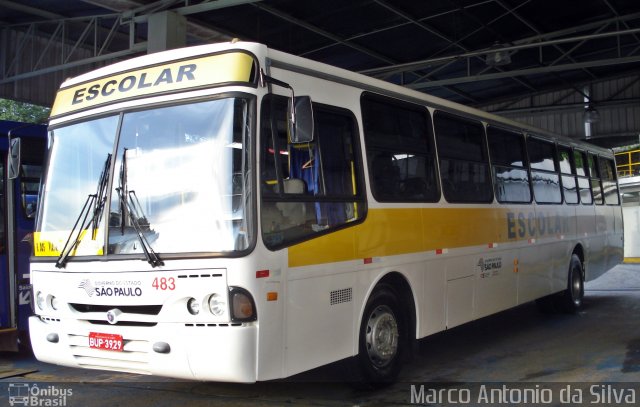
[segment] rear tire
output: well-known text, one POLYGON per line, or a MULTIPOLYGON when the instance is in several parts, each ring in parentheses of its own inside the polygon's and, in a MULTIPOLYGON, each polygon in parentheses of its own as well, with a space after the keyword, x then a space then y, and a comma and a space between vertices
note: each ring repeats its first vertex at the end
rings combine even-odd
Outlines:
POLYGON ((584 274, 581 260, 576 254, 572 254, 568 275, 567 287, 557 298, 557 306, 562 312, 573 314, 578 312, 581 308, 583 304, 584 292, 584 274))
POLYGON ((371 387, 380 387, 394 382, 400 370, 407 340, 407 327, 400 303, 394 290, 390 287, 385 285, 376 289, 368 300, 363 315, 359 335, 359 352, 355 359, 355 365, 354 380, 360 385, 364 384, 371 387))

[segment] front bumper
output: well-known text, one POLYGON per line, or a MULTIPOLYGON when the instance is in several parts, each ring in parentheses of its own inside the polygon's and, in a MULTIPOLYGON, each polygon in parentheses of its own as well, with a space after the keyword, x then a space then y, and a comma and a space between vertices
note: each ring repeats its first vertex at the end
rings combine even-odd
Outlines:
POLYGON ((73 367, 156 375, 184 379, 251 383, 257 381, 257 342, 258 328, 256 323, 244 324, 196 324, 162 323, 150 327, 107 325, 96 325, 87 321, 69 320, 33 316, 29 320, 29 325, 32 348, 37 359, 44 362, 73 367), (89 332, 96 332, 122 335, 124 342, 123 351, 113 351, 89 348, 89 332))

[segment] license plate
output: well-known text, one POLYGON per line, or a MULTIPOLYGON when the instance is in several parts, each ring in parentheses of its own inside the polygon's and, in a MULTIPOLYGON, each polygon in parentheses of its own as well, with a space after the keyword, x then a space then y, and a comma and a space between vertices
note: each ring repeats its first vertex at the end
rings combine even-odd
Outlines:
POLYGON ((90 332, 89 335, 89 346, 90 348, 106 350, 115 351, 123 351, 123 338, 121 335, 104 333, 90 332))

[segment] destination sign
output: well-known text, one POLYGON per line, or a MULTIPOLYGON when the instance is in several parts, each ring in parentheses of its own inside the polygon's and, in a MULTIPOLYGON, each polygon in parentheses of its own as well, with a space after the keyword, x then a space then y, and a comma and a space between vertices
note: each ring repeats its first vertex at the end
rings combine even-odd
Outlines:
POLYGON ((253 64, 252 56, 243 52, 230 52, 191 59, 144 67, 60 89, 56 97, 51 113, 51 117, 55 117, 124 100, 184 90, 194 88, 201 88, 224 84, 250 81, 253 64))

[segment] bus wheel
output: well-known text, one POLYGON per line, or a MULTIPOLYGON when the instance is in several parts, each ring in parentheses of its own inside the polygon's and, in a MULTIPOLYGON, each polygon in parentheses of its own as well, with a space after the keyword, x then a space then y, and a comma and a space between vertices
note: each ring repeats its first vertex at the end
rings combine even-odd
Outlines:
POLYGON ((580 258, 574 253, 571 258, 568 275, 567 289, 558 297, 558 305, 561 310, 567 313, 575 313, 582 307, 584 294, 584 277, 582 264, 580 258))
POLYGON ((380 386, 393 382, 399 372, 401 366, 402 354, 406 340, 406 328, 397 297, 394 291, 388 285, 376 289, 367 302, 361 324, 359 336, 359 353, 357 357, 358 370, 360 374, 358 379, 372 386, 380 386))

